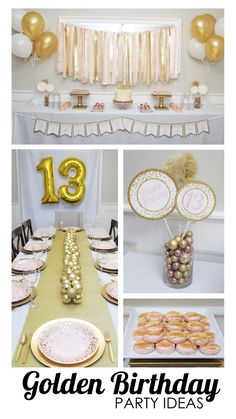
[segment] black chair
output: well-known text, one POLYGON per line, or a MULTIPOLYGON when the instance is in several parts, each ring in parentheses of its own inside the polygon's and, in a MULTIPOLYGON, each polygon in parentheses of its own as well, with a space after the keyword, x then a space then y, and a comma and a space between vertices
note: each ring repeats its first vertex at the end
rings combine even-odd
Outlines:
POLYGON ((109 234, 110 235, 112 236, 113 240, 116 244, 118 247, 118 221, 117 221, 113 219, 111 219, 111 223, 110 227, 109 234))
POLYGON ((32 224, 31 219, 29 219, 27 220, 22 223, 22 227, 24 242, 27 243, 33 234, 32 224))
POLYGON ((21 226, 19 227, 18 227, 12 231, 12 261, 18 255, 21 249, 24 245, 25 243, 23 235, 21 226))

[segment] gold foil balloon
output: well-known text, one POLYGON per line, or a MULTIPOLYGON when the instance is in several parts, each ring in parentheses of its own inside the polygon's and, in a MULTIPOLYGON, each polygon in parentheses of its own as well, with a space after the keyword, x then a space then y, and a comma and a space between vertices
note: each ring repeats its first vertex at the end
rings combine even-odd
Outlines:
POLYGON ((205 43, 214 33, 214 26, 215 24, 211 18, 209 18, 209 15, 202 15, 194 18, 191 23, 191 31, 194 37, 195 38, 199 41, 203 43, 205 43))
POLYGON ((42 204, 51 203, 57 203, 60 201, 59 200, 55 193, 54 184, 54 170, 53 161, 52 157, 46 157, 48 158, 43 158, 37 166, 36 169, 43 172, 44 184, 44 190, 45 192, 43 197, 42 198, 42 204))
POLYGON ((34 41, 35 40, 39 37, 44 30, 44 28, 45 24, 44 19, 41 14, 37 12, 31 11, 26 13, 23 17, 22 22, 22 26, 24 34, 34 41))
POLYGON ((206 42, 205 47, 205 49, 206 57, 213 63, 218 60, 221 59, 224 53, 224 38, 220 36, 216 35, 214 35, 206 42))
POLYGON ((60 198, 67 202, 72 204, 76 203, 80 201, 84 198, 85 192, 85 186, 84 181, 86 173, 86 169, 84 163, 80 160, 76 158, 67 158, 60 164, 59 169, 59 173, 63 176, 68 177, 68 181, 69 187, 66 185, 61 186, 58 191, 60 198), (69 186, 75 190, 72 192, 70 192, 69 186), (73 176, 70 176, 71 171, 73 172, 73 176))
POLYGON ((205 18, 206 16, 208 20, 212 23, 213 23, 214 26, 216 23, 216 19, 213 15, 209 14, 204 14, 205 18))
POLYGON ((37 57, 41 58, 45 58, 49 57, 52 53, 56 51, 58 42, 55 34, 51 32, 43 32, 35 41, 35 52, 37 57))

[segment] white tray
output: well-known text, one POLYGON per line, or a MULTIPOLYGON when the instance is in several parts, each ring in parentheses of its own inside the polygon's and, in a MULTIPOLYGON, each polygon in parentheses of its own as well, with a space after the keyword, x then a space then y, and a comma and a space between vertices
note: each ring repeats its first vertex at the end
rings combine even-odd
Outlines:
POLYGON ((143 359, 187 359, 185 358, 194 359, 216 359, 224 357, 224 340, 218 325, 212 312, 206 309, 196 307, 186 308, 164 307, 166 308, 155 306, 157 307, 141 307, 135 308, 131 311, 128 322, 126 328, 124 338, 124 358, 143 359), (132 332, 137 329, 138 317, 139 313, 154 311, 158 311, 164 314, 172 310, 176 310, 183 314, 189 311, 193 311, 207 316, 207 320, 211 326, 210 330, 215 334, 215 340, 214 342, 220 345, 221 349, 216 355, 207 355, 203 354, 198 350, 192 355, 182 355, 176 351, 169 355, 160 354, 155 350, 149 354, 140 354, 134 351, 133 348, 135 341, 132 336, 132 332))

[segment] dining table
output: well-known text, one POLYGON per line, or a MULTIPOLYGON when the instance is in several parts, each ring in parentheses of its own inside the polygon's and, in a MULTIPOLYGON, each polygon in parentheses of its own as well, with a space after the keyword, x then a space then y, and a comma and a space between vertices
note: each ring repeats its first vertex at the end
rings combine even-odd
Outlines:
MULTIPOLYGON (((117 366, 117 309, 117 305, 110 302, 104 298, 101 292, 103 286, 113 281, 117 281, 118 277, 95 268, 98 252, 90 250, 92 241, 88 237, 88 233, 86 229, 82 229, 76 233, 77 242, 79 253, 79 261, 81 269, 82 297, 82 302, 79 304, 64 304, 62 300, 61 287, 60 279, 63 272, 64 244, 65 233, 59 229, 55 231, 55 236, 47 241, 49 251, 45 252, 40 255, 40 260, 44 261, 46 266, 45 269, 38 273, 37 283, 33 285, 37 288, 37 294, 34 300, 34 305, 32 306, 31 302, 12 308, 12 367, 45 367, 33 354, 30 349, 26 363, 25 365, 19 359, 16 363, 16 357, 23 335, 31 336, 42 325, 52 320, 65 318, 78 319, 89 322, 101 331, 105 339, 108 335, 111 343, 114 359, 112 363, 108 346, 107 344, 101 357, 89 367, 112 367, 117 366)), ((15 260, 35 258, 35 253, 30 255, 20 251, 15 260)), ((36 273, 30 273, 24 276, 27 281, 34 281, 36 273)), ((117 251, 111 253, 107 253, 108 260, 117 259, 117 251)), ((21 280, 23 276, 12 273, 12 280, 21 280)), ((32 238, 28 242, 29 245, 37 242, 32 238)))

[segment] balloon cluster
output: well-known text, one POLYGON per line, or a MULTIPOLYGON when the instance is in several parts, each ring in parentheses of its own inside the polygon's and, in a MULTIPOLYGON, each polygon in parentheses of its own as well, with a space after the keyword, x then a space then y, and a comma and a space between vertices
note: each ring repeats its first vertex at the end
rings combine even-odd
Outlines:
POLYGON ((196 16, 191 23, 191 32, 194 38, 189 41, 188 48, 188 53, 194 58, 203 61, 205 57, 212 63, 221 59, 224 53, 224 19, 223 17, 216 21, 215 17, 209 14, 205 14, 200 16, 196 16))
POLYGON ((62 276, 60 280, 62 288, 61 292, 64 295, 62 299, 63 303, 67 304, 72 302, 79 305, 82 301, 81 292, 82 294, 81 275, 81 270, 79 262, 79 257, 80 255, 76 239, 76 231, 72 228, 65 233, 64 248, 64 267, 62 276))
POLYGON ((43 17, 39 12, 32 11, 25 13, 25 11, 20 9, 13 9, 12 16, 12 27, 15 32, 19 32, 12 36, 12 53, 16 56, 28 60, 31 58, 35 62, 42 58, 46 58, 56 51, 57 47, 57 38, 55 34, 48 31, 44 31, 45 26, 45 22, 43 17))
POLYGON ((168 284, 183 287, 187 286, 191 281, 192 269, 193 247, 193 234, 190 230, 183 236, 176 236, 165 244, 165 282, 168 284))

